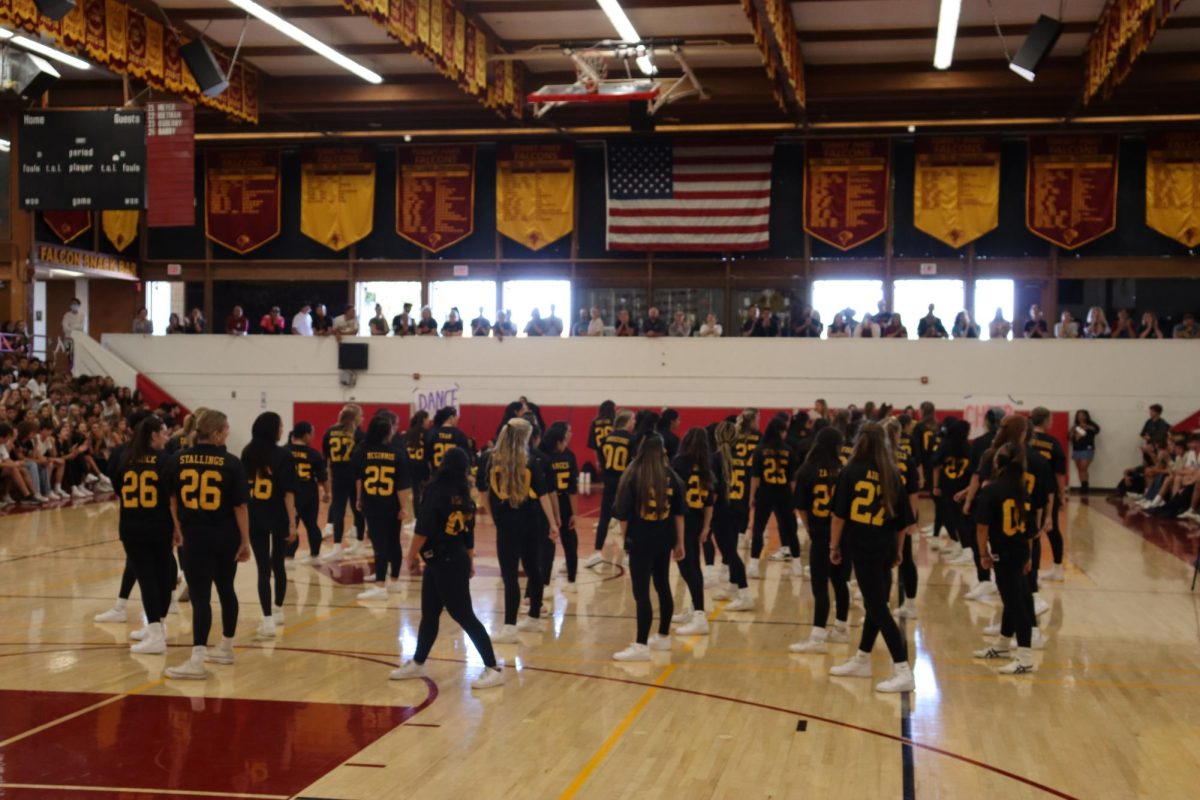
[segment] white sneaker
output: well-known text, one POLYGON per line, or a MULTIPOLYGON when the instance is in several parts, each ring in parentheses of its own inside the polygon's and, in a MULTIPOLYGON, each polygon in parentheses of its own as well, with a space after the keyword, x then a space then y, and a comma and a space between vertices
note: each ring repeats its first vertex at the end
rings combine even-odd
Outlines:
POLYGON ((829 631, 828 638, 828 642, 833 643, 849 643, 850 639, 849 634, 848 623, 844 622, 836 622, 834 628, 829 631))
POLYGON ((7 508, 15 504, 15 501, 11 497, 5 496, 0 499, 0 508, 7 508))
POLYGON ((877 684, 876 691, 883 693, 891 693, 910 692, 914 691, 915 687, 911 666, 906 662, 893 665, 893 673, 890 678, 877 684))
POLYGON ((736 598, 725 607, 724 611, 749 611, 755 609, 755 599, 748 586, 746 589, 738 589, 736 598))
POLYGON ((50 491, 48 496, 52 499, 57 500, 63 500, 68 499, 68 495, 60 489, 54 489, 50 491))
POLYGON ((166 677, 174 679, 203 680, 207 678, 208 674, 204 666, 206 648, 202 646, 193 647, 193 653, 190 659, 174 667, 168 667, 165 671, 166 677))
POLYGON ((276 636, 276 629, 274 621, 271 617, 265 617, 260 623, 256 632, 255 638, 260 639, 274 639, 276 636))
POLYGON ((703 585, 706 589, 714 587, 721 583, 721 579, 718 568, 715 565, 711 566, 706 565, 703 569, 703 585))
POLYGON ((387 600, 389 595, 385 586, 379 586, 365 590, 357 595, 357 599, 362 600, 387 600))
POLYGON ((363 577, 363 583, 375 583, 377 580, 373 570, 368 572, 364 572, 363 577))
POLYGON ((1001 667, 996 671, 1000 674, 1011 675, 1026 674, 1034 672, 1035 668, 1032 662, 1025 663, 1019 658, 1015 658, 1007 664, 1001 667))
POLYGON ((493 634, 491 638, 494 644, 515 644, 519 643, 519 639, 517 626, 504 624, 497 633, 493 634))
POLYGON ((106 611, 98 614, 93 617, 95 622, 102 623, 125 623, 127 620, 127 613, 124 608, 114 607, 106 611))
POLYGON ((980 659, 996 659, 1008 657, 1010 652, 1010 646, 1008 642, 999 638, 995 643, 986 647, 973 652, 972 657, 980 659))
POLYGON ((568 594, 578 594, 578 583, 569 581, 562 585, 562 589, 563 593, 568 594))
POLYGON ((792 559, 791 564, 790 573, 793 578, 804 579, 809 578, 809 571, 808 567, 804 566, 802 560, 798 557, 792 559))
POLYGON ((1033 627, 1031 635, 1031 650, 1044 650, 1046 645, 1046 639, 1038 627, 1033 627))
POLYGON ((983 636, 998 636, 1001 631, 1001 622, 995 622, 990 624, 983 629, 983 636))
POLYGON ((166 645, 163 627, 161 623, 154 623, 148 626, 147 634, 143 640, 131 646, 130 651, 135 654, 149 654, 160 655, 166 653, 166 645))
POLYGON ((758 559, 752 559, 747 566, 746 574, 748 579, 761 579, 758 559))
POLYGON ((704 611, 699 610, 692 612, 690 621, 676 629, 676 634, 685 636, 696 635, 708 635, 710 631, 707 617, 704 611))
POLYGON ((1060 582, 1064 581, 1064 572, 1062 564, 1057 564, 1048 569, 1044 577, 1044 580, 1054 582, 1060 582))
POLYGON ((950 540, 939 537, 933 537, 929 534, 922 534, 928 537, 927 547, 932 552, 938 552, 944 550, 950 544, 950 540))
POLYGON ((711 595, 713 599, 718 601, 729 600, 737 596, 738 590, 735 584, 729 583, 723 583, 714 590, 711 595))
POLYGON ((235 658, 231 639, 222 637, 221 643, 215 648, 207 653, 205 660, 210 663, 230 665, 234 663, 235 658))
POLYGON ((333 535, 334 531, 334 526, 332 522, 327 522, 323 529, 323 536, 327 537, 333 535))
POLYGON ((790 561, 793 557, 789 547, 781 547, 769 557, 768 561, 790 561))
POLYGON ((681 607, 682 610, 672 616, 671 621, 673 625, 682 625, 691 621, 693 615, 693 611, 689 604, 681 607))
POLYGON ((599 551, 596 551, 583 562, 581 566, 584 568, 592 568, 604 562, 603 554, 599 551))
POLYGON ((321 563, 322 559, 319 555, 316 556, 310 555, 301 556, 295 559, 295 563, 302 566, 310 566, 321 563))
POLYGON ((975 566, 974 557, 972 548, 962 548, 961 554, 956 557, 949 559, 946 563, 955 566, 975 566))
POLYGON ((855 653, 849 660, 842 664, 830 668, 829 673, 834 676, 868 678, 872 677, 872 668, 869 654, 860 652, 855 653))
POLYGON ((97 482, 97 486, 99 491, 106 493, 113 491, 113 486, 107 477, 102 477, 97 482))
POLYGON ((50 498, 44 495, 40 494, 36 494, 32 496, 34 500, 39 503, 44 503, 48 502, 50 498))
POLYGON ((1156 509, 1165 505, 1166 501, 1160 493, 1145 507, 1151 509, 1156 509))
POLYGON ((827 642, 828 638, 828 630, 821 628, 814 628, 811 633, 809 638, 789 645, 789 652, 797 653, 823 654, 828 652, 827 642))
POLYGON ((531 599, 528 594, 521 597, 520 606, 521 611, 527 611, 531 604, 531 599))
POLYGON ((405 586, 401 579, 386 579, 386 591, 390 594, 399 594, 404 592, 405 586))
POLYGON ((962 556, 963 549, 959 543, 955 542, 948 542, 946 547, 941 548, 941 556, 943 563, 949 563, 953 560, 962 556))
POLYGON ((285 620, 285 611, 283 607, 279 606, 273 606, 272 619, 275 625, 278 626, 284 624, 285 620))
POLYGON ((904 601, 903 605, 896 609, 895 616, 902 619, 918 619, 918 613, 914 599, 909 598, 904 601))
POLYGON ((81 485, 75 485, 70 491, 70 497, 77 499, 85 499, 91 497, 91 493, 85 491, 81 485))
POLYGON ((345 557, 345 550, 341 544, 335 544, 329 554, 323 557, 323 560, 327 562, 337 562, 342 561, 345 557))
POLYGON ((933 537, 933 523, 920 527, 920 534, 925 537, 933 537))
POLYGON ((1039 616, 1043 615, 1048 612, 1051 608, 1049 604, 1036 594, 1034 594, 1034 610, 1036 615, 1039 616))
POLYGON ((412 660, 409 660, 396 669, 391 671, 389 675, 389 680, 404 680, 422 678, 426 676, 425 666, 412 660))
POLYGON ((480 690, 502 686, 505 682, 505 674, 501 668, 485 668, 484 671, 471 684, 472 690, 480 690))
POLYGON ((649 638, 648 643, 649 650, 660 651, 671 651, 673 644, 673 640, 671 636, 663 636, 657 633, 652 633, 649 638))
POLYGON ((133 631, 130 631, 128 635, 131 640, 141 642, 139 641, 144 641, 149 632, 149 624, 145 622, 141 628, 133 631))
POLYGON ((986 580, 977 583, 965 596, 967 600, 981 600, 993 594, 997 593, 998 589, 994 581, 986 580))
POLYGON ((650 660, 650 651, 648 646, 644 644, 632 643, 623 650, 613 654, 613 660, 625 662, 644 662, 650 660))
POLYGON ((1140 500, 1145 498, 1141 493, 1133 492, 1128 492, 1125 494, 1125 498, 1131 500, 1140 500))
POLYGON ((363 540, 358 539, 358 532, 356 526, 352 526, 347 529, 344 536, 344 540, 350 540, 357 541, 361 550, 363 540))
POLYGON ((517 631, 531 633, 542 633, 544 629, 542 620, 538 618, 529 617, 525 617, 516 624, 517 631))

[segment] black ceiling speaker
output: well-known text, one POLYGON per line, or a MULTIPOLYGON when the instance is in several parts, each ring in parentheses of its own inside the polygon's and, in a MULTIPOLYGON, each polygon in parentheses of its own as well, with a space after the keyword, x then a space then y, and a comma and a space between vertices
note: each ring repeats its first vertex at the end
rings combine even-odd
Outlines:
POLYGON ((187 65, 203 94, 210 97, 215 97, 223 93, 229 85, 224 73, 213 54, 205 42, 199 38, 180 47, 180 54, 187 65))
POLYGON ((73 10, 76 6, 75 0, 34 0, 36 6, 41 14, 53 20, 60 20, 73 10))
POLYGON ((46 60, 34 54, 10 50, 0 55, 0 70, 4 87, 11 89, 23 98, 30 99, 39 98, 61 77, 59 72, 46 60))
POLYGON ((1020 49, 1010 63, 1010 69, 1029 81, 1033 81, 1040 64, 1053 49, 1063 29, 1062 22, 1045 15, 1041 15, 1029 33, 1020 49))

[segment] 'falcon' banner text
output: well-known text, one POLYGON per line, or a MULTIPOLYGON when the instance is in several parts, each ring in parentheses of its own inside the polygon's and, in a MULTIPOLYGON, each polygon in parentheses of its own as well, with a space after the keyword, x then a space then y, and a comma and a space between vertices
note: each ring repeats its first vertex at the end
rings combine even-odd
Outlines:
POLYGON ((402 146, 397 150, 396 229, 398 235, 430 252, 438 252, 468 237, 473 231, 474 177, 475 149, 473 145, 402 146))
POLYGON ((499 144, 497 159, 497 224, 499 232, 532 250, 538 250, 570 233, 573 228, 574 186, 574 150, 571 144, 549 143, 513 144, 499 144))
POLYGON ((1029 138, 1026 210, 1026 224, 1031 232, 1065 249, 1075 249, 1113 230, 1116 224, 1118 141, 1117 136, 1051 136, 1029 138))
POLYGON ((988 137, 925 137, 915 140, 914 227, 955 248, 961 248, 998 226, 1000 174, 1000 139, 988 137))
POLYGON ((364 238, 372 232, 375 191, 375 153, 371 147, 319 147, 305 149, 302 154, 301 173, 301 233, 334 251, 339 251, 364 238))
POLYGON ((807 144, 804 192, 804 228, 811 236, 843 251, 850 250, 882 234, 888 227, 887 210, 890 172, 889 143, 886 139, 845 139, 841 140, 816 140, 807 144))

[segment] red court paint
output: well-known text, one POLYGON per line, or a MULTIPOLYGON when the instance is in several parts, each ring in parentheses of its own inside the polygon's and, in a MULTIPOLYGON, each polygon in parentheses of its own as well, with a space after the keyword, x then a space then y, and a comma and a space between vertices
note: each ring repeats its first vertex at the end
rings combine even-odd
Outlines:
POLYGON ((1089 499, 1089 507, 1118 522, 1147 541, 1190 565, 1194 564, 1200 551, 1200 538, 1194 538, 1200 531, 1180 520, 1153 516, 1140 513, 1131 513, 1131 507, 1125 505, 1114 497, 1089 499))
POLYGON ((0 690, 0 731, 0 741, 4 740, 99 702, 107 696, 91 693, 23 691, 19 690, 0 690))

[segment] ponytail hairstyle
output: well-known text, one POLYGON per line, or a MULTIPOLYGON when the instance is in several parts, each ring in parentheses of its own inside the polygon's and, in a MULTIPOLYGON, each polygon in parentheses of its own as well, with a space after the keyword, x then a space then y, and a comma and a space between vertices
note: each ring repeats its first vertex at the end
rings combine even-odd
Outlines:
POLYGON ((888 417, 880 423, 884 431, 887 444, 893 459, 898 461, 901 456, 900 446, 901 428, 900 422, 895 417, 888 417))
POLYGON ((209 410, 205 407, 198 407, 190 414, 186 416, 179 434, 181 447, 189 447, 195 444, 196 440, 196 426, 197 420, 209 410))
POLYGON ((490 467, 498 472, 498 488, 507 495, 507 502, 513 509, 518 508, 526 501, 530 488, 530 477, 528 469, 528 445, 532 432, 532 426, 523 418, 515 417, 505 424, 492 451, 490 467))
POLYGON ((622 497, 625 491, 634 491, 639 512, 647 513, 653 508, 657 513, 666 507, 669 482, 669 468, 666 461, 666 452, 662 437, 655 433, 651 433, 643 438, 636 455, 622 476, 618 485, 617 496, 622 497))
MULTIPOLYGON (((714 483, 707 433, 704 428, 694 427, 687 431, 680 444, 679 455, 686 457, 691 460, 695 471, 699 474, 702 486, 707 491, 712 491, 714 483)), ((680 476, 686 481, 688 476, 680 476)))
POLYGON ((639 440, 643 437, 656 432, 658 428, 660 417, 658 413, 649 409, 643 409, 637 412, 636 418, 635 429, 633 433, 635 440, 639 440))
POLYGON ((888 452, 885 432, 881 424, 873 422, 866 422, 861 426, 850 461, 854 463, 862 463, 879 472, 881 500, 888 516, 895 516, 899 507, 899 495, 898 488, 900 483, 897 466, 888 452))
POLYGON ((290 433, 289 440, 301 439, 312 434, 314 430, 312 424, 306 421, 301 421, 295 425, 294 429, 290 433))
POLYGON ((1021 459, 1023 469, 1025 464, 1024 447, 1028 438, 1030 421, 1024 417, 1014 414, 1004 418, 990 428, 996 431, 991 446, 982 457, 985 462, 993 465, 999 450, 1011 444, 1019 448, 1022 454, 1021 459))
POLYGON ((1006 488, 1006 493, 1015 498, 1018 504, 1018 509, 1024 509, 1027 501, 1026 491, 1023 478, 1026 466, 1024 448, 1014 442, 1010 442, 994 449, 993 480, 1002 484, 1006 488))
POLYGON ((150 415, 141 420, 135 428, 133 436, 123 452, 121 468, 125 468, 153 452, 152 437, 163 429, 164 425, 161 419, 154 415, 150 415))
POLYGON ((835 478, 842 468, 840 457, 843 438, 840 432, 834 428, 826 425, 817 432, 812 446, 808 453, 804 462, 804 468, 819 470, 823 469, 830 478, 835 478))
POLYGON ((605 400, 600 405, 598 409, 598 418, 612 420, 616 414, 616 407, 614 401, 610 400, 605 400))
POLYGON ((194 443, 199 443, 209 441, 217 434, 228 425, 228 417, 222 412, 210 409, 205 409, 197 413, 194 434, 194 443))
POLYGON ((438 428, 442 427, 448 419, 459 416, 456 407, 449 406, 438 409, 435 413, 433 420, 433 427, 438 428))
POLYGON ((613 421, 613 430, 623 430, 627 427, 629 423, 634 417, 633 412, 626 409, 623 409, 617 413, 613 421))
POLYGON ((564 442, 570 430, 569 424, 562 421, 558 421, 551 424, 542 437, 539 449, 543 452, 552 456, 558 453, 558 444, 564 442))
POLYGON ((256 476, 269 474, 271 458, 282 432, 282 421, 279 414, 270 411, 261 413, 254 421, 251 432, 251 441, 246 445, 240 455, 248 476, 256 476))
POLYGON ((731 475, 731 464, 733 456, 733 449, 737 436, 737 430, 735 425, 727 421, 723 421, 716 426, 714 433, 715 451, 719 458, 723 484, 728 486, 731 475))
POLYGON ((968 439, 970 431, 970 424, 951 415, 943 421, 944 431, 941 448, 952 457, 963 457, 969 455, 969 448, 968 439))
POLYGON ((444 487, 453 495, 466 499, 471 497, 468 475, 469 471, 469 460, 467 454, 462 448, 454 447, 445 452, 440 468, 433 476, 431 486, 444 487))
POLYGON ((767 424, 763 437, 762 446, 781 448, 785 445, 784 438, 786 432, 787 422, 779 417, 773 417, 767 424))
POLYGON ((746 408, 740 414, 737 419, 737 433, 741 435, 758 431, 758 421, 759 413, 756 408, 746 408))
POLYGON ((391 419, 385 415, 380 415, 373 418, 369 424, 364 439, 364 443, 368 446, 379 446, 385 444, 389 439, 393 431, 393 424, 391 419))
POLYGON ((346 433, 351 433, 357 428, 361 421, 362 417, 362 410, 360 406, 356 404, 346 404, 339 413, 338 421, 335 427, 346 433))
POLYGON ((405 443, 407 447, 418 447, 423 443, 425 422, 429 417, 428 411, 424 410, 420 410, 413 414, 410 420, 409 426, 405 436, 405 443))

